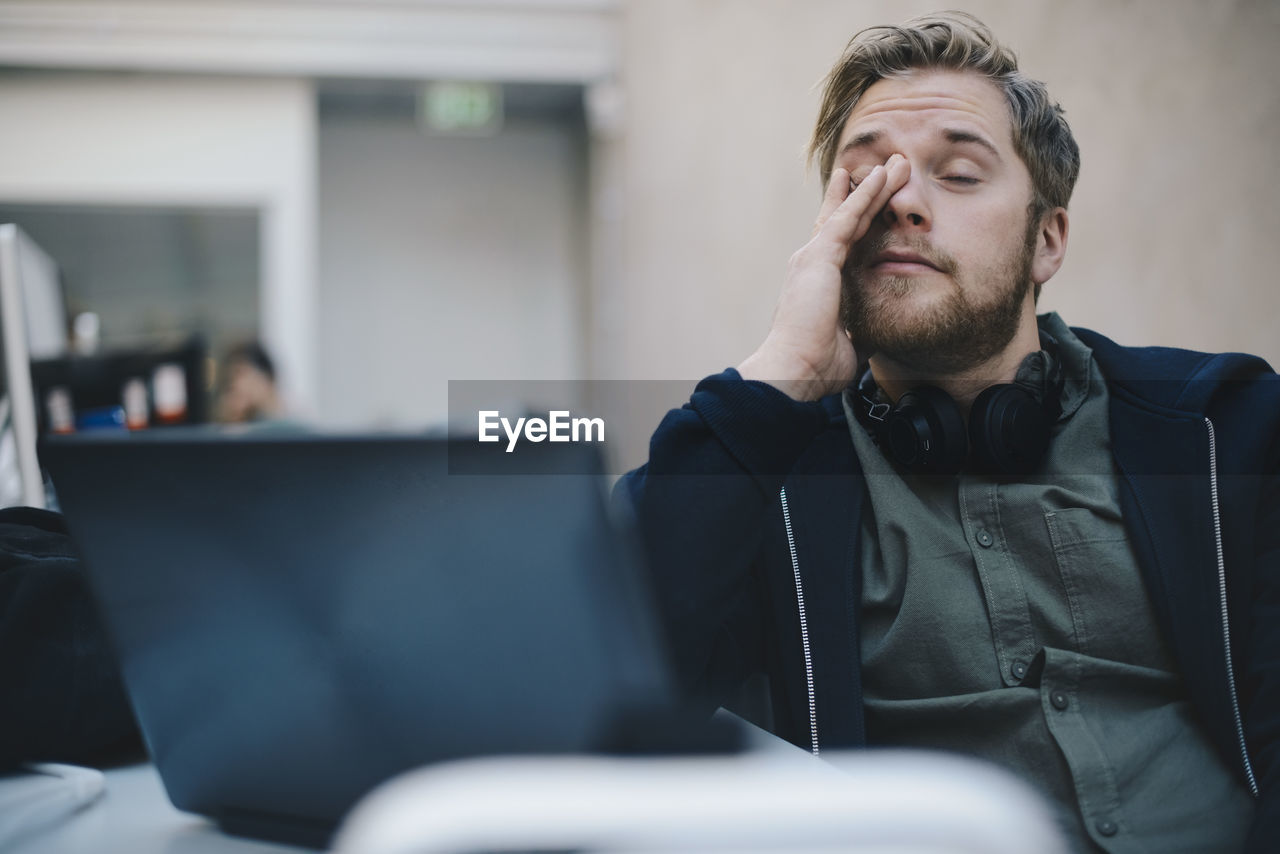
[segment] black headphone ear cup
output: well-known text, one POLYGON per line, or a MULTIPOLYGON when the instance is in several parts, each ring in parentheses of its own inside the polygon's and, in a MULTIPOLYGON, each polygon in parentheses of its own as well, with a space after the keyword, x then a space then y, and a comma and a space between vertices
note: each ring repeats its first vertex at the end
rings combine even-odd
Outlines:
POLYGON ((1043 405, 1024 389, 1012 384, 1002 384, 988 387, 976 398, 970 412, 969 433, 973 448, 973 464, 976 470, 992 474, 1023 475, 1034 472, 1046 453, 1050 439, 1051 423, 1043 405))
POLYGON ((916 473, 954 474, 962 470, 968 455, 968 441, 964 420, 956 403, 946 392, 934 386, 921 386, 904 393, 886 417, 880 430, 881 446, 899 466, 916 473))

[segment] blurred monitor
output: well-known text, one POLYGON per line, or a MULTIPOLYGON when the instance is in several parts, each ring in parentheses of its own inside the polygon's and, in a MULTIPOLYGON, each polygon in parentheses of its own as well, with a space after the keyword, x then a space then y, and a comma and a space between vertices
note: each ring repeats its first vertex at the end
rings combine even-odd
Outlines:
POLYGON ((43 482, 36 454, 37 414, 30 368, 31 358, 54 358, 64 355, 67 349, 66 314, 56 264, 19 227, 4 223, 0 228, 0 358, 4 359, 0 377, 0 506, 19 504, 37 507, 45 507, 43 482))
POLYGON ((2 240, 12 243, 13 249, 5 248, 6 256, 12 252, 22 293, 26 326, 28 354, 31 360, 56 358, 64 355, 68 348, 68 326, 66 309, 57 264, 16 225, 0 226, 6 230, 2 240))

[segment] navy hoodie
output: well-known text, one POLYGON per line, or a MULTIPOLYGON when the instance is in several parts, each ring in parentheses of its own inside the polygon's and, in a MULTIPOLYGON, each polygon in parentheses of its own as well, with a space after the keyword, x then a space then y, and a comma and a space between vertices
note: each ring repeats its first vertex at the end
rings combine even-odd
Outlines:
MULTIPOLYGON (((810 403, 796 402, 764 383, 745 381, 732 369, 699 382, 688 405, 668 413, 651 440, 649 462, 620 481, 618 495, 629 497, 638 516, 677 672, 688 693, 710 703, 724 703, 750 674, 768 675, 776 733, 805 748, 848 748, 865 744, 857 624, 861 596, 860 519, 867 493, 838 394, 810 403)), ((1155 611, 1200 722, 1225 759, 1259 800, 1248 851, 1280 851, 1280 378, 1259 358, 1238 354, 1215 355, 1168 348, 1125 348, 1090 330, 1074 330, 1093 353, 1109 385, 1112 450, 1121 477, 1121 508, 1155 611)))

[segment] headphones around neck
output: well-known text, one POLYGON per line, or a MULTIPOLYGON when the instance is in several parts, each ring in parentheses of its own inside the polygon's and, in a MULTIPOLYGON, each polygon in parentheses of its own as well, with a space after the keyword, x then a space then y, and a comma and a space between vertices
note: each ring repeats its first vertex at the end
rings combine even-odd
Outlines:
POLYGON ((1013 383, 992 385, 981 392, 971 407, 967 428, 958 404, 943 389, 925 384, 904 393, 894 405, 879 389, 868 366, 858 383, 856 413, 884 453, 901 468, 912 473, 953 475, 967 469, 988 475, 1028 475, 1038 467, 1047 451, 1052 427, 1060 415, 1063 377, 1054 338, 1041 332, 1042 350, 1026 357, 1013 383))

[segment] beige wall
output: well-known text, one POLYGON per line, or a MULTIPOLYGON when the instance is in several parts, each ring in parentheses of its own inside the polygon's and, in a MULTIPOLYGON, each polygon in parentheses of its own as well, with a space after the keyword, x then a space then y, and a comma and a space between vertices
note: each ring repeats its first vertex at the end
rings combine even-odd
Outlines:
MULTIPOLYGON (((1025 72, 1044 80, 1066 111, 1081 147, 1083 166, 1073 203, 1068 261, 1046 288, 1040 305, 1128 343, 1255 351, 1280 365, 1280 294, 1271 269, 1280 235, 1280 208, 1273 200, 1280 183, 1280 89, 1280 3, 1183 1, 1032 3, 990 1, 965 4, 1019 52, 1025 72)), ((866 25, 895 22, 937 8, 929 4, 840 0, 632 0, 625 6, 624 85, 626 94, 624 282, 608 291, 629 323, 611 350, 596 350, 596 375, 656 379, 696 378, 742 360, 764 336, 788 256, 808 237, 818 198, 816 177, 804 175, 802 152, 817 109, 817 83, 853 32, 866 25)))
MULTIPOLYGON (((7 14, 32 14, 20 38, 0 39, 9 64, 146 69, 148 75, 72 75, 0 87, 10 132, 0 144, 0 198, 9 201, 209 202, 206 196, 264 207, 264 325, 300 395, 324 413, 349 410, 351 399, 318 388, 337 375, 329 347, 356 346, 387 326, 386 340, 410 340, 420 315, 454 356, 413 407, 395 412, 389 398, 369 396, 362 415, 394 422, 422 420, 442 378, 519 369, 537 375, 676 380, 640 401, 622 423, 626 464, 643 460, 644 442, 664 407, 681 402, 692 380, 744 359, 765 334, 788 256, 808 237, 819 192, 801 157, 818 102, 817 83, 855 30, 930 10, 926 3, 846 0, 620 0, 621 79, 614 80, 615 6, 608 0, 579 4, 486 2, 470 37, 445 51, 464 65, 388 65, 383 47, 355 38, 370 21, 401 14, 418 40, 405 56, 444 56, 430 48, 461 36, 432 17, 458 15, 454 3, 386 4, 290 3, 292 14, 258 22, 298 51, 308 76, 343 75, 334 62, 357 56, 345 73, 398 78, 463 73, 487 57, 496 76, 559 79, 565 59, 587 57, 567 79, 589 87, 592 163, 579 162, 580 148, 556 147, 554 167, 532 166, 504 185, 525 194, 511 228, 557 259, 558 276, 491 305, 509 321, 530 318, 529 339, 574 341, 545 362, 476 360, 487 331, 482 320, 421 288, 427 248, 409 229, 409 251, 378 256, 376 300, 335 291, 344 252, 360 253, 368 241, 347 239, 393 208, 392 222, 421 216, 382 193, 373 211, 343 207, 351 222, 316 248, 312 229, 343 225, 316 205, 315 182, 333 199, 348 193, 330 165, 385 177, 389 170, 363 144, 334 147, 314 126, 311 80, 208 75, 253 70, 221 28, 223 0, 204 0, 174 38, 155 40, 152 22, 170 3, 119 3, 109 32, 89 18, 38 16, 25 4, 0 1, 7 14), (589 175, 588 227, 553 227, 537 215, 566 197, 565 176, 589 175), (140 88, 158 93, 144 110, 111 92, 140 88), (315 36, 314 19, 320 13, 333 32, 354 32, 354 41, 315 36), (545 64, 504 65, 518 42, 545 64), (565 285, 585 267, 592 284, 584 298, 565 285), (343 311, 349 303, 396 313, 393 319, 343 311), (192 51, 212 36, 219 46, 212 54, 192 51), (317 170, 316 150, 332 158, 317 170), (621 121, 610 105, 620 93, 621 121)), ((1272 0, 982 1, 967 5, 1019 51, 1029 74, 1042 78, 1065 107, 1084 152, 1066 265, 1046 289, 1041 306, 1129 342, 1256 351, 1280 365, 1280 296, 1268 265, 1280 231, 1280 163, 1273 146, 1280 133, 1279 4, 1272 0)), ((546 141, 522 140, 516 152, 466 151, 501 170, 546 141)), ((484 198, 473 185, 449 181, 446 190, 469 202, 484 198)), ((434 156, 405 187, 420 187, 440 165, 434 156)), ((334 389, 358 382, 359 371, 348 373, 334 389)))
MULTIPOLYGON (((255 78, 199 75, 66 73, 37 70, 0 75, 0 202, 41 204, 256 209, 260 210, 260 296, 256 311, 260 332, 278 360, 287 398, 305 403, 311 400, 316 380, 311 356, 315 321, 313 293, 314 136, 313 93, 310 81, 290 78, 255 78)), ((139 288, 132 298, 143 300, 146 288, 139 288)))
MULTIPOLYGON (((449 413, 449 380, 555 380, 580 378, 584 359, 580 316, 581 144, 575 126, 550 120, 508 121, 501 132, 491 137, 436 137, 421 133, 410 116, 322 116, 319 124, 318 231, 320 384, 316 414, 327 426, 405 428, 444 424, 449 413)), ((459 423, 475 431, 474 416, 459 423)))

